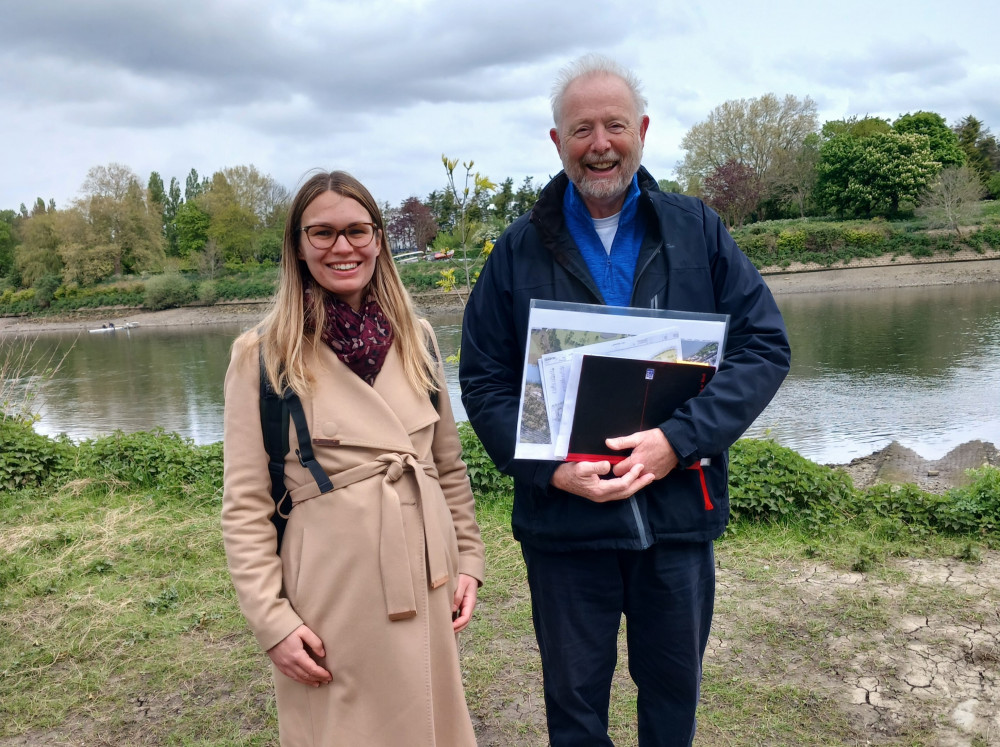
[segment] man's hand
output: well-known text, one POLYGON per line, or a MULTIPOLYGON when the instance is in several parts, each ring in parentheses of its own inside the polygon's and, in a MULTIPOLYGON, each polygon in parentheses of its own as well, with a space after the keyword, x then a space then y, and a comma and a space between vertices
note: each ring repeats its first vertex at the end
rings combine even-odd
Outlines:
POLYGON ((637 432, 630 435, 606 440, 607 446, 614 450, 632 449, 631 455, 614 466, 615 476, 622 476, 637 466, 643 467, 646 473, 652 475, 652 480, 661 480, 678 465, 678 459, 670 443, 658 427, 649 430, 637 432))
POLYGON ((643 474, 643 464, 635 464, 623 473, 608 479, 603 479, 599 476, 609 473, 611 469, 610 461, 599 462, 567 462, 559 465, 553 474, 551 484, 555 487, 599 503, 626 499, 651 483, 655 477, 650 473, 643 474))
POLYGON ((315 658, 325 658, 325 652, 321 639, 303 623, 279 643, 267 651, 269 657, 282 674, 300 683, 314 687, 333 681, 331 673, 316 662, 315 658))
POLYGON ((466 574, 459 574, 457 587, 454 595, 452 608, 453 616, 453 629, 456 634, 464 629, 470 622, 477 601, 478 581, 474 578, 466 574))

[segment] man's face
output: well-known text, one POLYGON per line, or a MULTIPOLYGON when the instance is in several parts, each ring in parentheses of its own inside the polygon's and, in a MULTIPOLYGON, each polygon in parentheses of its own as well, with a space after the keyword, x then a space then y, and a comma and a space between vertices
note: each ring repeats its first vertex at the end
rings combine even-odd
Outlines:
POLYGON ((559 125, 550 132, 568 176, 580 192, 590 209, 593 202, 615 202, 622 198, 640 165, 648 117, 639 118, 631 92, 625 82, 613 75, 600 74, 575 80, 565 92, 559 125))

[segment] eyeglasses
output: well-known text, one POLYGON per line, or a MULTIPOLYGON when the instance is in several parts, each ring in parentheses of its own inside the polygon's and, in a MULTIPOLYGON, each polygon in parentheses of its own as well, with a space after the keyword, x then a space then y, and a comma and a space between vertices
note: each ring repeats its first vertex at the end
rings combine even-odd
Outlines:
POLYGON ((305 226, 298 229, 304 232, 310 244, 318 250, 324 250, 332 248, 342 234, 353 248, 364 248, 372 241, 376 228, 375 223, 365 222, 355 222, 342 229, 338 229, 327 225, 319 225, 305 226))

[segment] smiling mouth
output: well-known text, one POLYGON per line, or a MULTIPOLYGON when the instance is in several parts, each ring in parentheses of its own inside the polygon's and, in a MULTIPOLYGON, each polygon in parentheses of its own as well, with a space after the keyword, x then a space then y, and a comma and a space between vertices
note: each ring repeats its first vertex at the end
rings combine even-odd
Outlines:
POLYGON ((352 270, 357 268, 360 263, 356 262, 352 263, 338 263, 329 265, 333 270, 344 271, 352 270))
POLYGON ((589 171, 597 173, 605 173, 611 171, 618 165, 619 161, 601 161, 598 162, 584 164, 589 171))

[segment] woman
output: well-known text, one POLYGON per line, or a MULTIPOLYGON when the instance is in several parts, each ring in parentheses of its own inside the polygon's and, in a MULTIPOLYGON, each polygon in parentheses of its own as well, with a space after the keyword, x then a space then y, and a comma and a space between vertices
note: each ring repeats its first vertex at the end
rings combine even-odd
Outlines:
POLYGON ((243 611, 255 636, 273 662, 281 745, 475 745, 461 681, 456 636, 470 621, 484 569, 484 556, 471 491, 431 327, 416 317, 387 247, 382 216, 368 190, 347 173, 333 172, 314 175, 297 193, 286 221, 279 286, 271 308, 259 327, 236 340, 225 384, 223 531, 229 567, 243 611), (290 429, 281 514, 289 516, 279 551, 271 518, 275 510, 260 419, 261 365, 276 392, 289 386, 303 402, 315 457, 335 488, 323 494, 311 473, 298 462, 296 429, 290 429))

